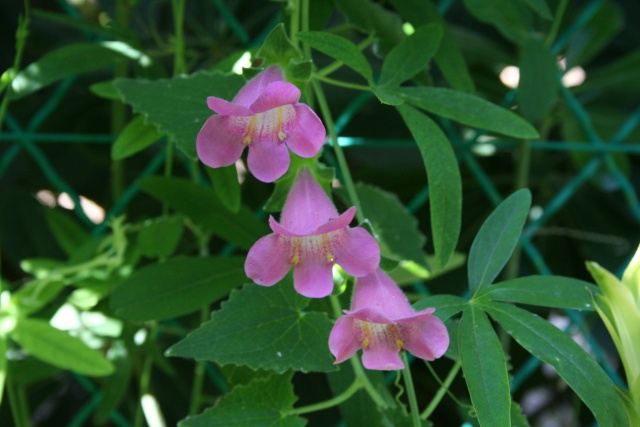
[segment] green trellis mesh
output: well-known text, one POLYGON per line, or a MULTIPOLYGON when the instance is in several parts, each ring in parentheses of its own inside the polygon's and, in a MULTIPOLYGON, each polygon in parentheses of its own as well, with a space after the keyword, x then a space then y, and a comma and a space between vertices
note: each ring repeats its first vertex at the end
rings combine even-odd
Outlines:
MULTIPOLYGON (((569 144, 557 141, 543 140, 529 142, 532 150, 553 151, 589 152, 595 155, 551 199, 541 210, 542 214, 527 224, 521 237, 520 246, 539 274, 548 275, 553 274, 543 256, 532 240, 538 231, 565 206, 585 183, 603 168, 613 177, 621 189, 630 214, 640 222, 640 205, 632 184, 620 170, 613 158, 614 153, 640 153, 640 141, 622 143, 640 123, 640 107, 634 110, 610 140, 605 141, 596 132, 589 115, 578 99, 560 83, 560 97, 577 120, 586 136, 586 141, 573 141, 569 144)), ((103 222, 96 225, 86 215, 81 206, 78 193, 65 181, 39 145, 53 142, 62 143, 111 144, 115 139, 114 134, 44 133, 38 130, 74 84, 74 78, 69 78, 58 84, 49 100, 36 112, 28 123, 20 124, 10 113, 6 114, 5 121, 8 132, 0 133, 0 141, 9 145, 0 161, 0 180, 19 155, 29 155, 55 190, 67 193, 74 202, 74 211, 80 221, 92 229, 94 236, 106 231, 108 222, 122 212, 138 192, 136 181, 154 173, 163 165, 165 153, 161 150, 128 186, 107 213, 103 222)), ((472 152, 473 148, 481 143, 482 130, 464 139, 447 120, 441 119, 440 123, 454 147, 461 167, 466 167, 492 204, 497 205, 503 200, 499 192, 472 152)), ((237 18, 222 0, 212 0, 215 6, 239 40, 247 47, 259 45, 280 18, 276 15, 258 38, 252 40, 237 18)), ((593 340, 581 313, 566 311, 573 327, 577 327, 588 340, 590 350, 617 384, 621 385, 623 382, 597 342, 593 340)), ((566 30, 560 34, 552 48, 553 53, 561 52, 573 35, 590 21, 605 0, 592 0, 566 30)), ((77 381, 93 396, 75 416, 68 427, 81 426, 88 419, 100 400, 101 392, 88 378, 76 376, 77 381)), ((413 140, 390 140, 339 136, 339 145, 355 150, 375 146, 413 146, 413 140)), ((336 129, 339 134, 374 96, 369 92, 355 97, 336 120, 336 129)), ((538 369, 541 362, 532 356, 515 371, 512 380, 512 392, 517 391, 521 384, 538 369)), ((425 185, 406 205, 414 213, 428 202, 429 188, 425 185)), ((209 363, 207 372, 212 382, 223 392, 228 390, 216 368, 209 363)), ((132 424, 118 411, 111 414, 111 421, 120 427, 128 427, 132 424)), ((492 140, 491 144, 500 149, 515 149, 518 143, 510 140, 492 140)), ((517 90, 510 90, 501 104, 508 107, 514 103, 517 90)), ((77 18, 77 12, 64 1, 59 4, 71 16, 77 18)), ((452 2, 447 0, 440 2, 439 9, 444 15, 452 2)), ((418 293, 427 293, 423 286, 416 284, 418 293)), ((330 150, 325 150, 328 162, 332 160, 330 150)), ((234 248, 225 248, 222 252, 229 252, 234 248)), ((626 267, 624 262, 619 269, 626 267)))

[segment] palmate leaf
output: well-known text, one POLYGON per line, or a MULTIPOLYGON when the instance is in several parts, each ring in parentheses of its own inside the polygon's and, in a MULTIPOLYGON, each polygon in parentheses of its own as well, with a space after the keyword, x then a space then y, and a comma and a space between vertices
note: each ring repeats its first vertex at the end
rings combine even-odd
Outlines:
POLYGON ((184 179, 150 176, 139 181, 138 185, 142 190, 179 211, 207 230, 211 231, 244 249, 248 249, 261 237, 269 233, 269 228, 263 223, 257 220, 251 211, 243 205, 237 213, 232 213, 221 203, 213 190, 184 179))
POLYGON ((509 259, 519 240, 522 228, 529 212, 531 201, 531 195, 528 189, 523 189, 514 193, 502 202, 487 219, 480 229, 470 249, 468 261, 468 279, 471 292, 481 291, 485 287, 492 283, 509 259))
POLYGON ((458 43, 449 29, 444 19, 438 10, 437 6, 430 0, 390 0, 390 3, 396 8, 403 18, 416 27, 429 23, 437 23, 443 26, 442 38, 439 47, 434 56, 434 60, 447 82, 455 89, 465 92, 473 92, 475 88, 466 62, 458 43))
POLYGON ((448 118, 463 124, 517 138, 526 138, 531 139, 538 138, 539 134, 534 127, 521 117, 511 111, 496 105, 479 97, 447 88, 433 87, 404 87, 397 90, 396 94, 410 104, 442 117, 448 118))
POLYGON ((306 32, 298 33, 297 36, 300 40, 309 45, 313 48, 341 62, 361 75, 369 82, 373 82, 373 76, 371 68, 365 56, 353 42, 343 37, 320 31, 315 32, 306 32))
POLYGON ((434 315, 444 322, 457 313, 464 310, 468 306, 468 301, 460 297, 453 295, 441 294, 443 295, 431 295, 413 304, 413 308, 418 312, 427 308, 436 308, 434 315))
POLYGON ((499 340, 487 316, 482 309, 475 304, 471 304, 464 311, 459 328, 458 343, 462 367, 473 405, 481 427, 511 427, 510 413, 511 405, 510 390, 505 356, 499 340))
POLYGON ((171 79, 148 80, 136 79, 116 79, 113 84, 123 101, 132 106, 135 112, 144 115, 145 122, 156 126, 160 131, 165 132, 175 140, 177 146, 188 156, 193 159, 197 159, 196 150, 196 138, 199 131, 207 119, 214 114, 207 106, 206 100, 208 96, 213 96, 231 100, 244 84, 244 79, 236 74, 227 75, 217 72, 199 72, 192 75, 175 77, 171 79))
POLYGON ((601 427, 616 427, 628 425, 623 404, 616 392, 615 385, 600 366, 569 336, 545 320, 527 311, 509 304, 493 302, 482 302, 481 306, 524 348, 542 361, 553 365, 558 373, 592 411, 601 427))
POLYGON ((187 314, 226 296, 232 290, 247 281, 244 272, 244 257, 195 258, 179 257, 160 264, 152 264, 137 270, 117 287, 111 296, 110 304, 115 313, 131 321, 159 320, 187 314))
POLYGON ((265 287, 254 284, 247 284, 243 289, 232 291, 229 301, 223 303, 221 309, 213 313, 211 319, 168 350, 167 355, 193 358, 197 360, 208 360, 224 365, 229 363, 248 366, 254 369, 262 368, 282 373, 290 369, 304 371, 329 372, 337 369, 327 346, 329 334, 333 324, 324 313, 303 311, 311 301, 295 292, 289 277, 272 287, 265 287))
POLYGON ((557 308, 585 310, 594 310, 593 297, 601 292, 599 288, 590 283, 577 279, 559 276, 527 276, 494 284, 483 294, 496 301, 503 301, 557 308))
POLYGON ((530 14, 526 6, 517 1, 509 0, 464 0, 464 4, 468 11, 477 19, 493 26, 499 31, 508 39, 514 42, 521 42, 529 37, 529 22, 530 14))
POLYGON ((445 267, 455 250, 461 226, 462 188, 460 173, 453 149, 447 138, 437 124, 424 114, 405 104, 397 107, 419 148, 425 165, 429 184, 430 196, 431 227, 433 235, 433 243, 438 264, 441 269, 445 267))
POLYGON ((179 422, 177 427, 226 427, 230 426, 239 427, 301 427, 306 425, 306 420, 296 415, 289 413, 297 399, 293 392, 291 381, 292 373, 282 375, 275 375, 257 378, 248 384, 237 386, 214 407, 208 409, 201 414, 193 416, 179 422))

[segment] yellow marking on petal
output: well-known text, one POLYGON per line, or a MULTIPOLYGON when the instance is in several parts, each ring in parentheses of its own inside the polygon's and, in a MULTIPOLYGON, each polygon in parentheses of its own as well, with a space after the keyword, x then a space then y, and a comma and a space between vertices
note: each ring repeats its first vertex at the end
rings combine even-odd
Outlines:
POLYGON ((280 141, 284 141, 287 137, 287 136, 284 131, 280 130, 278 133, 278 138, 280 141))
POLYGON ((287 136, 285 132, 283 131, 284 119, 283 107, 279 107, 277 108, 276 109, 277 113, 276 118, 276 125, 275 129, 279 130, 278 131, 277 136, 280 141, 284 141, 285 140, 287 136))
POLYGON ((328 234, 322 234, 321 237, 322 241, 322 245, 325 253, 325 256, 327 263, 331 263, 335 261, 335 257, 331 252, 331 247, 328 234))
POLYGON ((363 348, 367 348, 369 344, 369 339, 367 336, 362 342, 361 347, 363 348))
POLYGON ((290 240, 292 240, 292 255, 290 259, 290 261, 294 266, 299 264, 300 260, 301 238, 297 237, 294 237, 290 240))
POLYGON ((252 144, 253 140, 254 129, 258 120, 258 116, 257 115, 253 115, 250 119, 243 139, 243 143, 246 145, 252 144))
POLYGON ((396 339, 395 343, 398 348, 402 348, 404 346, 404 342, 400 339, 396 339))
POLYGON ((327 263, 331 263, 335 261, 335 256, 333 254, 329 253, 327 253, 326 257, 327 263))

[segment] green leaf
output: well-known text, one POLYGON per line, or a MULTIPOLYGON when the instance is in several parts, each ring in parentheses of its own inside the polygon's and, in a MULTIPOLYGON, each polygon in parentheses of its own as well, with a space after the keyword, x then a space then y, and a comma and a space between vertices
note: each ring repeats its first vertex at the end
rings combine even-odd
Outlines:
POLYGON ((523 414, 522 409, 519 404, 512 400, 511 405, 511 417, 512 427, 531 427, 525 415, 523 414))
POLYGON ((547 20, 552 20, 553 16, 549 7, 546 0, 520 0, 524 3, 541 17, 547 20))
POLYGON ((535 139, 540 136, 532 125, 516 114, 476 96, 445 88, 427 87, 398 88, 398 94, 408 102, 415 106, 442 117, 448 118, 463 124, 495 132, 517 138, 535 139))
POLYGON ((418 312, 427 308, 435 308, 434 315, 444 322, 459 312, 464 310, 469 305, 468 301, 460 297, 453 295, 442 294, 440 295, 432 295, 424 298, 413 304, 413 308, 418 312))
POLYGON ((179 422, 177 427, 226 427, 230 426, 239 427, 302 427, 307 424, 305 419, 289 413, 297 399, 294 394, 291 382, 292 373, 284 375, 275 375, 264 378, 257 378, 247 385, 241 385, 236 387, 215 406, 198 415, 190 417, 179 422))
POLYGON ((592 411, 600 426, 607 427, 627 426, 625 412, 623 404, 616 392, 613 382, 603 370, 572 338, 550 323, 527 311, 508 304, 498 303, 483 303, 483 308, 523 347, 533 355, 541 360, 554 366, 558 373, 592 411))
POLYGON ((136 79, 116 79, 113 84, 123 101, 132 106, 135 112, 144 115, 146 122, 157 127, 161 131, 166 133, 175 140, 177 146, 188 156, 193 159, 197 159, 195 144, 197 135, 206 120, 215 113, 207 108, 206 100, 208 96, 220 97, 228 100, 232 99, 244 83, 243 78, 235 74, 225 75, 218 72, 200 72, 189 76, 180 76, 169 79, 150 80, 136 79))
POLYGON ((171 216, 145 220, 143 223, 138 236, 138 245, 140 250, 143 255, 151 257, 167 257, 173 254, 179 242, 183 232, 183 219, 179 216, 171 216))
POLYGON ((141 190, 174 208, 190 218, 199 225, 244 249, 248 249, 261 237, 269 233, 269 228, 264 224, 256 219, 252 212, 246 207, 242 207, 238 213, 230 213, 218 199, 212 189, 203 187, 185 179, 157 177, 148 177, 141 180, 138 184, 141 190))
POLYGON ((512 194, 497 207, 482 225, 471 247, 468 260, 468 280, 471 293, 476 293, 493 282, 509 259, 519 241, 521 232, 529 212, 531 201, 531 195, 528 189, 522 189, 512 194))
POLYGON ((66 45, 47 54, 18 73, 12 82, 12 91, 10 95, 10 99, 18 99, 59 80, 83 73, 100 69, 112 65, 119 59, 125 59, 120 53, 97 44, 89 43, 78 43, 66 45))
POLYGON ((26 318, 20 318, 12 334, 12 338, 20 344, 26 352, 39 359, 60 368, 91 376, 104 376, 112 374, 114 370, 113 365, 99 352, 86 346, 80 339, 73 337, 67 333, 51 326, 45 321, 26 318))
POLYGON ((384 60, 378 85, 383 86, 392 87, 397 86, 416 75, 421 70, 425 69, 439 47, 443 32, 442 25, 435 23, 426 24, 416 29, 414 33, 403 40, 392 49, 384 60))
POLYGON ((99 97, 104 98, 110 100, 119 100, 121 99, 113 84, 113 80, 96 83, 89 86, 89 90, 94 94, 99 97))
MULTIPOLYGON (((410 260, 426 268, 426 255, 423 250, 426 239, 419 229, 417 220, 402 203, 395 194, 367 184, 357 183, 356 189, 362 208, 371 224, 379 244, 383 256, 395 260, 410 260)), ((347 201, 348 197, 345 190, 337 192, 343 200, 347 201)))
POLYGON ((327 346, 328 339, 333 323, 324 313, 304 311, 310 301, 294 291, 291 279, 289 278, 272 287, 265 287, 253 284, 246 285, 242 290, 234 290, 228 301, 223 303, 220 310, 213 313, 211 319, 168 350, 166 355, 185 357, 213 361, 222 365, 231 364, 246 365, 253 369, 263 368, 281 373, 290 369, 302 371, 330 372, 337 369, 327 346))
POLYGON ((510 412, 511 403, 510 390, 505 356, 499 340, 486 314, 477 305, 471 304, 464 310, 459 329, 459 339, 458 343, 463 372, 474 408, 481 427, 511 427, 510 412))
POLYGON ((447 138, 438 126, 429 117, 407 105, 397 107, 419 148, 425 165, 429 184, 430 198, 431 227, 433 235, 433 243, 437 261, 439 268, 444 268, 454 253, 460 231, 462 202, 462 187, 460 173, 454 152, 447 138))
POLYGON ((129 123, 122 131, 114 143, 111 148, 111 154, 112 160, 120 160, 131 156, 149 146, 160 139, 164 134, 158 131, 156 126, 145 123, 144 116, 140 115, 133 118, 129 123))
POLYGON ((256 57, 264 59, 266 65, 275 64, 279 64, 285 67, 288 65, 291 60, 301 60, 303 57, 299 49, 292 43, 287 34, 283 24, 281 23, 276 26, 269 34, 265 40, 262 46, 256 53, 256 57))
POLYGON ((235 164, 226 167, 214 168, 206 167, 206 171, 213 185, 214 191, 223 205, 230 211, 234 213, 238 213, 241 207, 241 192, 240 183, 238 177, 238 173, 235 164))
POLYGON ((554 103, 558 93, 558 68, 555 57, 547 46, 540 39, 531 39, 524 42, 522 47, 519 65, 520 75, 516 100, 519 105, 521 114, 528 120, 534 124, 547 115, 554 103))
POLYGON ((492 25, 505 37, 511 41, 518 43, 523 41, 528 38, 529 25, 530 17, 526 8, 518 2, 511 0, 464 0, 464 4, 468 11, 480 21, 492 25))
POLYGON ((45 217, 51 231, 55 237, 57 242, 67 255, 71 255, 76 250, 90 240, 90 235, 82 225, 71 215, 61 209, 47 209, 45 212, 45 217))
POLYGON ((343 63, 364 77, 369 82, 373 81, 372 69, 364 55, 353 42, 345 38, 326 32, 318 31, 316 32, 306 32, 298 33, 297 36, 300 40, 315 49, 343 63))
POLYGON ((390 2, 406 20, 412 24, 416 28, 428 23, 437 23, 443 26, 442 38, 434 59, 445 79, 453 88, 465 92, 473 92, 475 89, 466 61, 458 44, 437 7, 429 0, 391 0, 390 2))
POLYGON ((584 310, 594 310, 593 301, 594 295, 600 294, 600 290, 593 284, 577 279, 559 276, 528 276, 498 283, 488 288, 484 294, 494 300, 557 308, 584 310))
POLYGON ((399 17, 395 14, 386 9, 379 4, 370 0, 335 0, 336 5, 340 11, 352 25, 367 33, 374 33, 378 40, 381 51, 385 53, 402 40, 405 36, 402 30, 402 23, 399 17))
POLYGON ((244 271, 244 257, 196 258, 179 257, 160 264, 152 264, 137 270, 116 288, 110 298, 110 304, 115 313, 131 321, 141 321, 165 319, 187 314, 226 296, 231 290, 239 286, 247 280, 244 271))

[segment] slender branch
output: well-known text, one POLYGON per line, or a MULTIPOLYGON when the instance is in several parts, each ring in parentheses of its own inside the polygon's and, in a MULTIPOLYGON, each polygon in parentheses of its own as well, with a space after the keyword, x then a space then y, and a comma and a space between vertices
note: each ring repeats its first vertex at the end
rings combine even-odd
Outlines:
POLYGON ((412 421, 413 427, 421 427, 420 414, 417 402, 409 361, 407 357, 406 352, 402 351, 402 359, 405 366, 403 372, 409 403, 410 409, 410 413, 412 421))
POLYGON ((342 148, 339 144, 334 124, 326 98, 319 82, 315 79, 312 84, 326 126, 333 145, 340 169, 344 178, 346 188, 351 202, 357 208, 356 217, 360 223, 364 222, 366 218, 363 211, 358 197, 355 188, 342 148))
POLYGON ((553 22, 545 41, 545 45, 551 46, 555 40, 559 31, 562 20, 569 1, 567 0, 561 0, 556 10, 556 14, 555 14, 553 22))
POLYGON ((351 83, 345 82, 323 76, 315 73, 313 77, 325 83, 349 89, 365 91, 370 91, 372 87, 351 83))
MULTIPOLYGON (((433 412, 444 396, 447 392, 451 384, 457 375, 459 371, 461 366, 460 362, 456 362, 452 368, 447 376, 434 397, 425 410, 421 413, 420 417, 426 420, 433 412)), ((431 366, 427 364, 429 367, 431 366)))
POLYGON ((354 394, 363 387, 362 380, 358 377, 356 377, 352 384, 344 391, 331 399, 321 402, 298 408, 295 408, 287 412, 286 415, 297 415, 326 409, 338 405, 347 400, 354 394))

